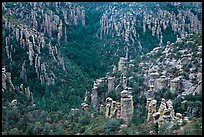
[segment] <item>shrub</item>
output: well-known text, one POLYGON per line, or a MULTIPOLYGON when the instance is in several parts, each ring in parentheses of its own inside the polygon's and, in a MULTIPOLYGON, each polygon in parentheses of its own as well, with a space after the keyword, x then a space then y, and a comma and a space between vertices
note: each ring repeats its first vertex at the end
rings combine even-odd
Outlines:
POLYGON ((84 126, 89 124, 91 120, 89 116, 87 115, 82 115, 79 119, 79 124, 80 122, 81 126, 84 126))
POLYGON ((112 134, 119 129, 120 124, 119 120, 118 120, 115 118, 108 120, 104 129, 104 133, 107 135, 112 134))
POLYGON ((64 127, 67 128, 69 127, 69 122, 70 121, 66 120, 64 122, 64 127))
POLYGON ((121 134, 124 135, 138 135, 138 133, 136 129, 136 126, 132 124, 131 123, 130 127, 124 128, 121 129, 121 134))
POLYGON ((142 109, 137 109, 139 108, 135 109, 134 108, 134 113, 133 117, 132 122, 133 123, 137 125, 142 124, 146 119, 146 112, 142 113, 142 109), (142 116, 142 114, 143 114, 143 115, 142 116))
POLYGON ((110 91, 107 95, 107 97, 110 97, 114 100, 118 100, 119 98, 120 97, 116 95, 116 91, 114 90, 112 91, 110 91))
POLYGON ((17 128, 13 128, 9 130, 8 133, 10 135, 20 135, 20 133, 18 129, 17 128))
POLYGON ((184 127, 184 134, 187 135, 202 135, 202 118, 197 118, 195 119, 191 119, 194 121, 191 123, 187 123, 184 127))
POLYGON ((48 135, 50 131, 50 128, 49 123, 46 122, 44 125, 43 129, 43 133, 44 135, 48 135))
POLYGON ((94 135, 93 131, 90 129, 89 129, 85 130, 86 131, 82 134, 85 135, 94 135))
POLYGON ((65 131, 64 133, 64 130, 61 126, 57 128, 56 135, 64 135, 65 131))

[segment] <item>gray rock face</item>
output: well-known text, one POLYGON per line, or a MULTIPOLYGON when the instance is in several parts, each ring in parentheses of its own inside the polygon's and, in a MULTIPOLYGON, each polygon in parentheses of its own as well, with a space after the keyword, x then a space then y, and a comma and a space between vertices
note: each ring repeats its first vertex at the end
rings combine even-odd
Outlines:
POLYGON ((181 81, 180 77, 179 77, 172 79, 170 82, 170 91, 173 92, 180 90, 181 86, 181 81))
POLYGON ((165 77, 160 77, 160 78, 155 80, 155 84, 154 87, 156 91, 158 91, 164 88, 167 88, 168 86, 168 79, 165 77))
POLYGON ((178 10, 177 14, 169 12, 170 11, 160 9, 156 11, 152 12, 151 10, 146 10, 146 8, 138 8, 136 3, 125 3, 130 7, 127 9, 121 9, 121 7, 117 4, 109 6, 107 6, 106 11, 101 18, 100 23, 101 26, 100 31, 100 38, 102 39, 103 36, 108 34, 112 36, 113 37, 122 36, 124 39, 126 43, 134 43, 137 39, 140 36, 135 27, 135 25, 138 25, 137 18, 140 17, 142 18, 142 22, 141 24, 143 31, 145 34, 147 29, 151 30, 152 36, 154 36, 161 40, 158 44, 161 46, 163 42, 162 37, 162 30, 165 30, 168 26, 175 34, 177 33, 182 37, 186 35, 188 33, 198 32, 202 30, 201 26, 202 22, 195 14, 188 10, 178 10), (196 20, 194 21, 186 22, 187 18, 192 19, 196 20))
POLYGON ((188 106, 187 111, 187 116, 192 116, 193 117, 197 116, 197 112, 199 111, 197 107, 194 107, 188 106))
POLYGON ((115 87, 115 77, 108 77, 108 93, 111 91, 113 91, 115 87))
POLYGON ((191 88, 193 84, 188 80, 184 79, 182 79, 181 84, 182 89, 186 91, 187 90, 189 90, 190 86, 191 88))

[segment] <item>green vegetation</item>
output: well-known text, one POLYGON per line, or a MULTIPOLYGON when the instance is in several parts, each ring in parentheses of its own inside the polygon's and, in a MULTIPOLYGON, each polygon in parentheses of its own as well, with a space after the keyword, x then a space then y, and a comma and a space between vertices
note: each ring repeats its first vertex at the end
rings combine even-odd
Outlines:
MULTIPOLYGON (((125 55, 124 47, 127 45, 122 37, 112 37, 106 34, 101 41, 98 37, 100 30, 100 19, 104 12, 104 7, 108 7, 114 5, 114 3, 94 3, 80 2, 74 4, 82 6, 83 4, 86 14, 86 26, 83 26, 80 22, 78 26, 72 25, 67 25, 67 42, 64 41, 64 35, 62 36, 60 45, 57 44, 57 30, 53 31, 53 39, 49 38, 48 34, 44 34, 46 43, 51 42, 52 46, 57 46, 59 57, 63 57, 64 63, 66 69, 64 72, 61 66, 54 62, 51 56, 47 45, 41 49, 41 63, 45 62, 48 75, 52 72, 56 75, 55 85, 48 85, 39 81, 34 65, 30 65, 28 58, 28 46, 22 48, 16 39, 11 37, 16 34, 11 34, 11 28, 2 28, 2 64, 6 69, 7 72, 11 72, 11 79, 16 89, 12 91, 5 90, 2 94, 2 135, 62 135, 67 134, 94 135, 148 135, 154 127, 146 122, 147 114, 145 106, 147 101, 144 92, 149 89, 144 83, 144 78, 141 77, 142 69, 139 65, 140 62, 145 62, 149 60, 156 63, 155 59, 160 57, 160 61, 164 60, 160 51, 154 56, 140 58, 141 55, 144 55, 154 48, 158 46, 159 40, 156 36, 151 36, 151 31, 147 29, 146 33, 143 33, 142 27, 142 23, 137 22, 136 29, 140 35, 139 39, 143 48, 139 50, 137 42, 129 47, 129 51, 130 59, 134 59, 134 67, 128 69, 127 74, 127 78, 131 76, 134 77, 129 81, 128 85, 133 88, 134 114, 133 118, 130 122, 127 127, 120 127, 124 124, 123 120, 115 118, 106 119, 104 113, 95 112, 92 108, 90 103, 91 97, 88 97, 89 110, 86 112, 82 112, 81 107, 81 103, 83 103, 84 97, 86 91, 91 92, 94 80, 105 76, 108 72, 112 71, 113 64, 117 65, 119 58, 125 55), (24 87, 29 87, 34 96, 34 106, 31 102, 31 99, 24 94, 19 92, 17 89, 23 82, 24 87), (9 46, 9 50, 12 55, 12 61, 8 59, 5 46, 6 37, 10 37, 7 45, 13 45, 13 49, 9 46), (27 79, 21 78, 20 74, 24 60, 27 79), (71 108, 79 108, 79 113, 74 116, 69 115, 71 108), (11 107, 9 104, 13 99, 17 99, 18 103, 16 108, 11 107)), ((192 122, 183 124, 184 129, 183 132, 177 134, 202 134, 201 130, 202 110, 202 94, 197 94, 194 96, 191 94, 184 97, 177 97, 181 91, 176 91, 172 94, 167 87, 155 93, 155 99, 160 103, 161 98, 174 100, 173 105, 176 113, 189 113, 194 111, 194 117, 190 117, 192 122), (183 107, 180 102, 187 100, 187 105, 183 107)), ((175 43, 173 47, 177 46, 181 49, 186 47, 196 52, 195 44, 191 43, 186 44, 186 41, 194 39, 198 45, 202 45, 202 39, 199 34, 195 34, 187 38, 181 43, 175 43)), ((30 24, 16 16, 8 14, 3 8, 3 16, 15 25, 23 24, 30 27, 34 24, 30 24)), ((104 85, 99 86, 98 94, 105 98, 110 97, 114 100, 119 101, 120 97, 114 90, 105 95, 103 94, 108 88, 104 85)), ((169 26, 162 33, 164 46, 167 41, 174 42, 177 34, 174 33, 169 26)), ((185 72, 183 77, 188 79, 189 67, 200 65, 199 61, 194 61, 183 66, 185 72)), ((54 3, 45 8, 51 11, 62 19, 61 11, 58 14, 54 3)), ((169 4, 162 4, 163 8, 169 11, 178 12, 177 8, 169 4)), ((153 10, 159 8, 152 3, 140 3, 137 8, 143 7, 147 4, 153 10)), ((175 130, 179 130, 177 125, 171 130, 161 129, 161 134, 170 134, 175 130)), ((30 14, 31 5, 24 1, 21 6, 25 6, 23 10, 30 14)), ((13 9, 17 3, 7 2, 5 7, 13 9)), ((174 69, 169 70, 175 77, 180 75, 175 67, 174 69)), ((110 74, 111 76, 120 77, 120 72, 110 74)), ((181 56, 175 47, 172 51, 177 55, 181 56)), ((127 9, 127 3, 122 3, 121 8, 127 9)), ((193 53, 193 59, 196 59, 197 55, 193 53)), ((63 19, 63 33, 65 28, 63 19)), ((171 58, 176 57, 172 53, 171 58)), ((196 84, 196 78, 192 81, 196 84)), ((15 10, 11 12, 20 12, 15 10)))

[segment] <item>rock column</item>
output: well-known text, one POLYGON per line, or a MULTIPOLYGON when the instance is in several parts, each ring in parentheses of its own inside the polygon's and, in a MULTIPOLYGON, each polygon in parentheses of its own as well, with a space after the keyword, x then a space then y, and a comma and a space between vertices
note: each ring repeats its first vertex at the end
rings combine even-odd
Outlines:
POLYGON ((120 114, 121 113, 120 117, 126 122, 124 123, 128 123, 130 120, 131 122, 131 120, 133 116, 134 107, 133 104, 133 96, 130 94, 129 94, 127 90, 123 90, 121 93, 121 110, 120 114))
POLYGON ((113 91, 115 87, 115 77, 108 77, 108 93, 111 91, 113 91))
POLYGON ((98 108, 98 85, 95 81, 94 83, 94 87, 92 89, 93 93, 91 95, 91 103, 93 107, 97 112, 98 108))

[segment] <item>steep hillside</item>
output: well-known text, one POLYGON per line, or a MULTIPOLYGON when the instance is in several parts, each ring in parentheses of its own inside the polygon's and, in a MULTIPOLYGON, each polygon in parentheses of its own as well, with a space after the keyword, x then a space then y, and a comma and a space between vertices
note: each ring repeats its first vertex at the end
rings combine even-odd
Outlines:
MULTIPOLYGON (((181 113, 182 116, 192 118, 193 123, 199 123, 202 112, 201 106, 202 88, 202 50, 202 4, 198 2, 147 2, 119 2, 2 2, 2 109, 2 134, 149 134, 151 124, 145 126, 147 117, 152 116, 153 112, 149 114, 145 105, 149 99, 157 101, 156 105, 162 103, 161 98, 170 99, 172 100, 175 113, 181 113)), ((193 128, 200 134, 200 128, 193 128)), ((189 132, 186 134, 192 134, 196 131, 189 132)), ((186 127, 191 126, 191 121, 186 127)), ((186 128, 182 124, 181 128, 186 128)), ((149 123, 154 122, 150 119, 149 123)))
MULTIPOLYGON (((90 53, 88 49, 84 52, 83 45, 80 45, 83 40, 81 42, 75 41, 76 35, 78 35, 84 31, 84 23, 78 25, 79 22, 84 22, 83 14, 83 10, 71 3, 67 5, 61 5, 60 11, 55 11, 54 9, 58 8, 57 5, 46 3, 6 3, 3 7, 3 12, 5 13, 2 20, 3 25, 2 32, 3 30, 2 41, 4 45, 2 49, 3 53, 3 66, 8 71, 12 73, 11 76, 15 85, 20 87, 20 84, 24 84, 25 86, 29 86, 35 97, 40 99, 41 96, 45 97, 46 106, 49 106, 53 99, 61 102, 61 104, 65 104, 66 108, 75 104, 75 99, 81 100, 80 97, 82 97, 92 81, 90 75, 94 78, 98 72, 89 73, 94 70, 97 66, 93 66, 93 62, 101 62, 97 57, 93 59, 94 48, 90 53), (62 20, 59 12, 67 12, 69 11, 64 11, 66 6, 70 6, 70 13, 78 11, 73 17, 69 17, 69 21, 66 22, 66 16, 62 23, 62 20), (64 101, 56 98, 60 93, 64 100, 64 101), (75 25, 81 27, 77 32, 75 25), (67 100, 70 101, 69 105, 63 102, 67 100), (29 9, 34 13, 30 17, 29 9), (74 17, 76 18, 78 22, 74 22, 74 17), (27 10, 21 10, 21 8, 26 8, 27 10), (80 85, 79 81, 84 81, 80 85), (48 7, 54 7, 52 8, 48 10, 48 7), (84 61, 81 59, 90 59, 84 61), (72 101, 71 96, 74 100, 72 101)), ((85 42, 87 48, 92 45, 93 41, 91 43, 85 42)), ((59 106, 55 104, 55 108, 59 106)))
POLYGON ((106 127, 101 126, 106 123, 97 121, 98 128, 94 128, 92 134, 173 134, 201 134, 202 126, 201 119, 202 115, 202 33, 190 34, 185 37, 180 38, 174 43, 167 42, 167 45, 163 47, 156 47, 151 51, 137 59, 133 60, 129 60, 128 58, 121 57, 117 65, 114 66, 112 71, 111 71, 104 77, 95 80, 90 96, 92 101, 85 101, 85 103, 90 104, 96 112, 98 112, 104 119, 108 119, 107 125, 111 126, 117 123, 117 127, 112 127, 110 130, 106 131, 106 127), (101 131, 94 131, 98 129, 102 127, 101 131), (134 133, 132 128, 137 129, 134 133), (190 129, 186 128, 191 125, 190 129))

